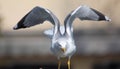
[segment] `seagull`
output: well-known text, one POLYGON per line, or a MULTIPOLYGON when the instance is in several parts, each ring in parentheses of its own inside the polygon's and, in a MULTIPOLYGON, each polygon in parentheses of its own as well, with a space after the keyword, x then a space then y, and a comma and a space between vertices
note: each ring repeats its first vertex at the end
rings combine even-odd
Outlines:
POLYGON ((61 26, 59 21, 57 17, 48 9, 37 6, 35 7, 22 18, 13 28, 15 30, 16 30, 24 28, 29 28, 29 27, 44 23, 44 21, 49 21, 51 24, 52 22, 53 28, 45 31, 44 33, 50 37, 52 42, 51 44, 51 48, 50 48, 52 53, 57 57, 59 61, 58 64, 58 69, 60 69, 61 63, 60 59, 62 58, 66 58, 68 59, 67 61, 68 69, 70 69, 71 61, 70 63, 71 58, 76 51, 76 47, 73 36, 73 29, 72 24, 75 19, 78 18, 81 20, 85 20, 102 21, 111 21, 111 19, 100 12, 94 9, 89 7, 89 6, 84 5, 80 5, 79 7, 68 14, 64 21, 64 26, 61 26))

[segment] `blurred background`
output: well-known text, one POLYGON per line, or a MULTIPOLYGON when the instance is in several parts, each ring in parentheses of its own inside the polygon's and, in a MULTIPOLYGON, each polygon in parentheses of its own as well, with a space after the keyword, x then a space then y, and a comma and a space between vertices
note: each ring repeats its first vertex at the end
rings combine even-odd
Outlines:
MULTIPOLYGON (((71 61, 72 63, 71 65, 72 69, 120 69, 120 22, 120 1, 118 0, 0 0, 0 69, 51 69, 57 69, 57 63, 58 61, 56 57, 52 55, 49 48, 50 48, 51 42, 49 38, 44 35, 43 36, 43 31, 52 27, 51 23, 47 23, 39 25, 29 28, 18 30, 17 31, 13 30, 13 26, 15 26, 20 19, 34 7, 36 6, 40 6, 46 8, 50 10, 57 16, 61 23, 62 26, 64 21, 64 20, 67 15, 73 10, 77 8, 78 6, 83 5, 87 5, 101 12, 111 18, 112 22, 106 22, 102 21, 98 22, 94 21, 81 21, 78 19, 75 20, 73 25, 74 27, 74 34, 75 42, 77 46, 77 51, 75 55, 73 56, 71 61)), ((67 69, 66 59, 63 59, 62 68, 60 69, 67 69)))

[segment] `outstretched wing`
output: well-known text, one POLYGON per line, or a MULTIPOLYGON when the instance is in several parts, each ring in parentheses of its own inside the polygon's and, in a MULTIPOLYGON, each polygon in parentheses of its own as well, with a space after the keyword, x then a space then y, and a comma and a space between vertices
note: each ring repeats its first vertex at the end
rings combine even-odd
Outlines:
POLYGON ((106 16, 100 12, 96 10, 85 5, 83 5, 79 7, 73 11, 66 17, 65 21, 68 21, 68 19, 72 18, 70 19, 75 19, 76 17, 80 19, 81 20, 89 20, 102 21, 100 20, 110 21, 110 19, 106 16))
POLYGON ((50 10, 46 9, 45 9, 41 7, 36 6, 35 8, 34 8, 21 19, 17 24, 18 25, 15 25, 13 29, 16 30, 21 28, 25 28, 30 27, 35 25, 40 24, 47 20, 48 21, 50 21, 54 26, 56 22, 57 24, 59 22, 57 18, 50 10))
POLYGON ((65 24, 65 28, 70 29, 68 30, 70 33, 71 26, 75 18, 79 18, 81 20, 87 20, 100 21, 104 20, 105 21, 111 21, 111 19, 110 19, 106 16, 100 12, 96 10, 85 5, 83 5, 79 7, 70 13, 66 18, 64 22, 65 24))

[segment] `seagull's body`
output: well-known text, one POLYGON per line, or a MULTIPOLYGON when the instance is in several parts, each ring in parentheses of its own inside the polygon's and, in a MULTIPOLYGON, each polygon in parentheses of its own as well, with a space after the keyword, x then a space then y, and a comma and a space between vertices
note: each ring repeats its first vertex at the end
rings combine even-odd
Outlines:
MULTIPOLYGON (((102 21, 100 20, 110 21, 110 19, 106 16, 105 16, 101 13, 97 11, 96 10, 84 5, 83 5, 79 7, 70 13, 66 18, 64 22, 64 26, 60 26, 60 23, 56 16, 49 10, 41 7, 38 7, 38 6, 32 9, 28 14, 24 16, 14 28, 15 30, 17 29, 30 27, 35 25, 40 24, 47 20, 51 22, 54 26, 54 28, 46 31, 44 33, 50 37, 52 41, 51 50, 54 55, 57 56, 58 59, 66 57, 68 58, 68 69, 70 69, 70 60, 72 56, 76 51, 76 47, 73 36, 73 29, 72 24, 75 18, 78 18, 82 20, 87 20, 102 21)), ((59 60, 59 64, 58 69, 60 69, 60 66, 61 62, 59 60)))
POLYGON ((53 44, 52 42, 53 45, 51 47, 51 51, 60 59, 62 57, 67 57, 71 58, 71 56, 75 53, 76 49, 76 47, 73 39, 68 37, 65 36, 67 35, 60 35, 59 38, 55 39, 52 39, 53 44), (60 49, 64 48, 63 49, 63 50, 60 49), (62 44, 62 48, 61 46, 62 44), (65 48, 65 52, 64 50, 65 48))

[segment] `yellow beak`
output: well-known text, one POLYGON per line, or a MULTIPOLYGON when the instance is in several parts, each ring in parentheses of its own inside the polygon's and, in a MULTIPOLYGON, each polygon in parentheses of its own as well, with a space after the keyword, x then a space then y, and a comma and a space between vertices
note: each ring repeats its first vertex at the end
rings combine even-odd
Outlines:
POLYGON ((61 48, 61 51, 64 52, 67 50, 65 48, 61 48))

